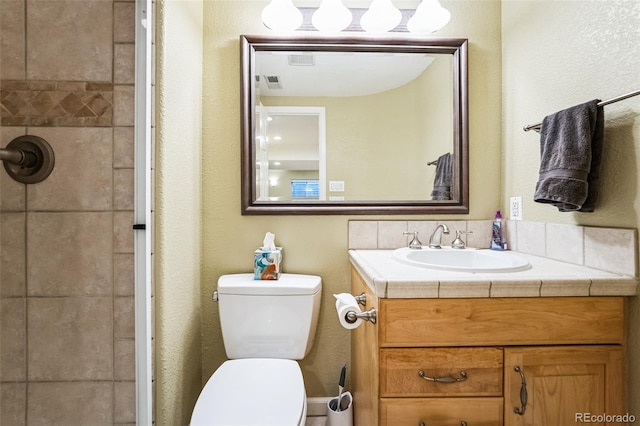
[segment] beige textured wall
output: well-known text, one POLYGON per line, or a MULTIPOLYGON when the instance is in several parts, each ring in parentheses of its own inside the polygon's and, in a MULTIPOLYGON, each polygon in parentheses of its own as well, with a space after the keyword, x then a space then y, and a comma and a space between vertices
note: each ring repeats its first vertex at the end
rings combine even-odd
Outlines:
MULTIPOLYGON (((267 1, 230 0, 226 1, 205 1, 204 6, 203 154, 202 171, 203 180, 202 241, 202 305, 203 381, 226 359, 220 332, 217 307, 210 299, 220 274, 251 271, 252 265, 252 252, 261 242, 266 231, 275 232, 277 243, 285 248, 284 267, 285 272, 317 274, 323 278, 323 300, 314 348, 301 364, 309 396, 327 396, 337 393, 336 383, 341 365, 350 361, 350 334, 337 324, 332 294, 349 290, 349 265, 347 257, 347 226, 349 216, 241 216, 240 211, 240 163, 239 36, 243 34, 267 33, 261 23, 260 14, 267 1)), ((496 1, 458 1, 448 4, 454 19, 438 36, 468 38, 470 66, 470 156, 472 160, 470 174, 471 214, 462 216, 448 216, 452 219, 488 219, 499 205, 501 132, 500 125, 501 81, 500 24, 500 3, 496 1)), ((422 219, 441 218, 437 216, 415 216, 422 219)), ((375 218, 400 219, 399 215, 375 218)))
POLYGON ((188 424, 195 401, 201 389, 200 273, 201 221, 200 215, 201 195, 202 69, 202 2, 194 0, 176 1, 170 0, 157 2, 157 31, 156 150, 155 251, 154 255, 155 273, 155 355, 156 425, 181 425, 188 424))
MULTIPOLYGON (((640 221, 640 190, 638 186, 638 158, 640 154, 640 96, 605 106, 605 147, 601 172, 602 190, 601 199, 594 213, 560 213, 552 206, 532 202, 539 163, 539 138, 536 132, 522 132, 522 125, 540 122, 545 115, 595 98, 608 99, 640 88, 638 47, 640 43, 640 3, 632 1, 525 1, 505 0, 502 7, 503 69, 503 205, 506 209, 510 196, 523 196, 525 220, 598 226, 638 228, 640 221)), ((631 414, 640 415, 640 337, 634 324, 640 322, 640 302, 631 298, 629 313, 629 397, 631 414)))

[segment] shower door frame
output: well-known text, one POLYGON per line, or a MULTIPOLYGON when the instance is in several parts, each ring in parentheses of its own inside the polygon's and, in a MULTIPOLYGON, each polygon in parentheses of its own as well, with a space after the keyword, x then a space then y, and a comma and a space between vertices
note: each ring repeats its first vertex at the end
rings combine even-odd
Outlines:
POLYGON ((152 156, 152 73, 153 67, 152 56, 152 43, 154 31, 154 18, 152 0, 136 0, 135 51, 135 124, 134 159, 134 238, 135 312, 135 364, 136 398, 136 425, 151 425, 153 420, 152 367, 152 333, 151 314, 152 310, 151 291, 152 286, 151 255, 151 237, 152 233, 151 206, 152 188, 151 184, 152 156))

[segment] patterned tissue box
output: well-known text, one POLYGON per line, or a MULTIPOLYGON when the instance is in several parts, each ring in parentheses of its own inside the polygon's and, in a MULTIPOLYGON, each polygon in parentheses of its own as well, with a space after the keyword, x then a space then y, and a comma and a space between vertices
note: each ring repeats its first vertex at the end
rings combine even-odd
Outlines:
POLYGON ((254 253, 254 280, 275 280, 279 279, 281 273, 282 253, 282 248, 277 246, 275 250, 269 250, 257 249, 254 253))

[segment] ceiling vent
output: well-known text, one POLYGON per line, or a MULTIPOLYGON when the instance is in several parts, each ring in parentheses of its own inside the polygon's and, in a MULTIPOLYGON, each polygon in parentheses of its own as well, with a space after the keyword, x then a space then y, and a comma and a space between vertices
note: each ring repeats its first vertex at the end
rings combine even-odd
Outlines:
POLYGON ((315 56, 308 54, 300 54, 296 55, 288 55, 288 61, 289 65, 294 66, 315 66, 315 56))
POLYGON ((268 88, 271 89, 281 89, 283 88, 279 76, 275 75, 271 76, 268 75, 264 76, 265 82, 268 88))

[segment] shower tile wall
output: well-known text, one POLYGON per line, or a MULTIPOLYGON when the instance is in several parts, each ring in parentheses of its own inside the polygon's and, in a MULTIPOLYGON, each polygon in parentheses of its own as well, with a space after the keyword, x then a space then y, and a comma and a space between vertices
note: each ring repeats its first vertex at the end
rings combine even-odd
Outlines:
POLYGON ((133 230, 134 18, 134 0, 0 0, 2 11, 0 15, 0 147, 5 147, 16 135, 31 134, 45 138, 52 146, 57 160, 53 173, 43 182, 29 186, 15 182, 0 168, 1 248, 0 281, 1 322, 0 337, 0 425, 106 425, 135 423, 133 230))

